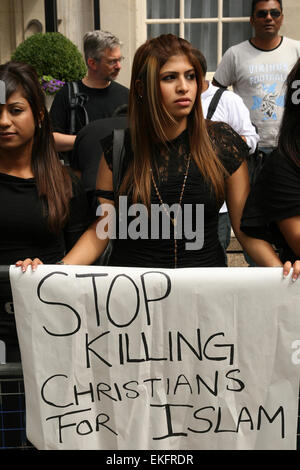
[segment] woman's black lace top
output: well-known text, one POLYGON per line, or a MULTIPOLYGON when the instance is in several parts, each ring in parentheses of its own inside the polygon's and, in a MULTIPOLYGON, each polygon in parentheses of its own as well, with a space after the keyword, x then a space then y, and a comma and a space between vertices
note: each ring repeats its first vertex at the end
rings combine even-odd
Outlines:
MULTIPOLYGON (((225 266, 224 255, 218 239, 218 214, 223 201, 217 202, 213 189, 200 172, 195 162, 191 159, 187 178, 182 200, 182 226, 176 226, 178 232, 183 236, 176 241, 178 256, 177 267, 210 267, 225 266), (204 221, 202 220, 201 207, 203 208, 204 221)), ((174 228, 165 210, 161 210, 162 213, 158 231, 158 239, 150 238, 151 230, 157 232, 151 223, 154 219, 153 214, 146 234, 148 239, 139 238, 133 239, 132 234, 138 231, 137 225, 131 225, 133 218, 122 212, 122 224, 126 218, 130 235, 127 239, 115 239, 110 264, 118 266, 129 266, 174 268, 174 252, 175 248, 174 235, 174 228), (170 236, 166 236, 163 223, 170 226, 170 236)), ((167 148, 156 148, 155 160, 157 164, 153 171, 153 175, 162 200, 166 208, 179 203, 189 152, 189 143, 188 134, 186 130, 169 144, 167 148)), ((248 154, 248 147, 236 132, 225 123, 215 122, 208 125, 208 130, 211 140, 219 158, 229 175, 236 171, 248 154)), ((113 172, 112 163, 112 135, 102 141, 104 156, 109 167, 113 172)), ((132 156, 129 130, 125 131, 125 156, 123 170, 123 175, 132 156)), ((152 183, 151 196, 151 208, 160 206, 160 201, 152 183)), ((103 191, 99 188, 96 195, 113 200, 113 192, 103 191)), ((128 209, 132 203, 129 196, 128 201, 128 209)))

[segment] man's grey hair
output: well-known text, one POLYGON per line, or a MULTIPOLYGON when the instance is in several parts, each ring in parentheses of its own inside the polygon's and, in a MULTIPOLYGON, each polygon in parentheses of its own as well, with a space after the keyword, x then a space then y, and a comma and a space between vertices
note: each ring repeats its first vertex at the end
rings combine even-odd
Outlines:
POLYGON ((100 59, 103 52, 107 49, 113 49, 122 45, 120 41, 116 36, 109 32, 100 30, 96 30, 91 32, 87 32, 84 36, 83 41, 85 60, 87 64, 88 58, 100 59))

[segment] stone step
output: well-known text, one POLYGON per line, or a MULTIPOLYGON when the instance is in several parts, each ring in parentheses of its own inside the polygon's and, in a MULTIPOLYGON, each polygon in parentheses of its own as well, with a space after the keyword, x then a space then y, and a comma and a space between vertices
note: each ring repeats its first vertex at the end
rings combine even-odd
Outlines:
POLYGON ((248 264, 245 259, 243 253, 243 251, 240 244, 236 238, 235 236, 231 236, 231 240, 227 250, 228 267, 248 267, 248 264))

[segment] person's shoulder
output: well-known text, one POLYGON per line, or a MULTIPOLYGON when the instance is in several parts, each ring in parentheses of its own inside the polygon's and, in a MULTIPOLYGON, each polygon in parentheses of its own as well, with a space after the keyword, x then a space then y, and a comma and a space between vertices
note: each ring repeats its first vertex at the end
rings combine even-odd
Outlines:
POLYGON ((129 93, 129 89, 125 86, 115 81, 111 81, 110 88, 113 89, 118 89, 123 91, 127 93, 129 93))
POLYGON ((82 128, 79 132, 77 136, 88 136, 96 133, 99 139, 100 139, 113 131, 113 129, 126 128, 128 120, 126 116, 114 116, 112 117, 101 118, 91 122, 82 128))
POLYGON ((264 166, 266 170, 271 173, 275 173, 284 177, 286 171, 291 174, 297 174, 300 178, 300 166, 295 163, 290 156, 280 152, 277 147, 272 153, 267 156, 265 165, 264 166))
POLYGON ((225 122, 221 121, 214 121, 206 120, 207 128, 208 134, 209 132, 210 137, 215 137, 216 139, 219 135, 223 134, 224 135, 236 134, 236 133, 232 128, 230 125, 225 122))
POLYGON ((65 83, 61 89, 55 94, 53 101, 54 104, 65 102, 69 102, 69 99, 70 95, 74 93, 74 89, 72 83, 78 84, 78 88, 79 92, 82 92, 81 85, 81 81, 77 81, 79 82, 65 82, 65 83))
POLYGON ((287 54, 287 57, 291 57, 296 56, 296 58, 299 58, 300 54, 300 41, 298 40, 292 39, 284 36, 281 45, 280 50, 283 54, 287 54))
MULTIPOLYGON (((226 89, 222 88, 222 93, 220 97, 220 104, 228 106, 232 106, 232 104, 239 105, 244 104, 242 98, 234 92, 231 90, 226 89)), ((203 101, 214 96, 220 89, 221 88, 214 85, 210 82, 209 85, 208 89, 206 91, 202 93, 202 97, 203 101)))
POLYGON ((233 45, 227 49, 224 55, 230 53, 234 55, 242 52, 246 50, 250 50, 251 48, 251 44, 249 40, 244 40, 246 41, 243 41, 234 45, 233 45))
POLYGON ((208 85, 207 89, 201 93, 201 98, 202 102, 204 102, 209 98, 211 98, 215 94, 218 89, 218 87, 214 85, 213 85, 211 81, 207 81, 208 85))
POLYGON ((281 45, 286 45, 296 47, 296 48, 300 48, 300 41, 295 39, 290 38, 285 36, 283 36, 281 45))
POLYGON ((114 135, 114 130, 118 129, 122 129, 123 131, 124 140, 125 146, 130 140, 130 134, 129 129, 128 127, 124 128, 113 127, 110 131, 105 137, 101 138, 101 144, 104 150, 106 149, 107 150, 112 149, 113 145, 114 135))
POLYGON ((82 90, 84 86, 81 80, 79 81, 75 81, 65 82, 64 86, 61 89, 58 93, 63 92, 61 93, 68 94, 74 91, 78 88, 79 93, 82 90))
POLYGON ((227 89, 222 93, 220 100, 223 103, 225 103, 231 106, 232 104, 236 104, 240 106, 245 106, 244 103, 243 99, 236 93, 234 91, 227 89))
POLYGON ((235 149, 235 152, 241 152, 245 158, 249 152, 248 146, 238 133, 228 124, 222 121, 212 121, 206 120, 207 126, 207 130, 210 138, 214 145, 220 150, 232 151, 232 149, 235 149))
POLYGON ((53 103, 55 104, 60 103, 65 100, 68 99, 69 91, 69 86, 67 81, 62 87, 61 89, 56 92, 53 99, 53 103))
POLYGON ((234 130, 231 126, 224 122, 213 121, 207 121, 207 126, 208 132, 212 145, 216 152, 216 154, 226 170, 231 175, 238 169, 247 156, 249 152, 248 146, 240 136, 234 130))

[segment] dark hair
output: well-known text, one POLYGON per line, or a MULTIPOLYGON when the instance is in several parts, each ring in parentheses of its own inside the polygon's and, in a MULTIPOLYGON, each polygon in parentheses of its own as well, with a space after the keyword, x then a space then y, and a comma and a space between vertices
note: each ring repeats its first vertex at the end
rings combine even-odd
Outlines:
MULTIPOLYGON (((270 1, 268 0, 252 0, 251 12, 251 16, 255 15, 254 14, 255 8, 257 3, 264 1, 270 1)), ((279 3, 281 11, 282 11, 283 7, 282 9, 282 0, 275 0, 279 3)))
POLYGON ((300 135, 298 129, 299 129, 300 115, 300 104, 299 89, 297 92, 297 87, 299 87, 300 81, 300 58, 298 60, 290 72, 286 80, 285 105, 280 128, 279 133, 278 146, 280 153, 292 159, 300 168, 300 135))
POLYGON ((24 97, 29 103, 35 122, 35 131, 31 159, 31 163, 32 169, 36 182, 38 194, 43 201, 48 221, 49 228, 55 233, 59 233, 66 222, 69 214, 69 201, 72 196, 72 182, 69 174, 66 168, 62 164, 55 149, 54 141, 51 129, 49 115, 45 103, 45 98, 39 82, 37 74, 32 66, 21 62, 10 61, 0 66, 0 79, 5 83, 6 93, 6 101, 16 90, 20 89, 24 97))
POLYGON ((195 48, 193 52, 199 61, 203 74, 204 78, 207 72, 207 62, 205 57, 202 52, 198 49, 195 48))

